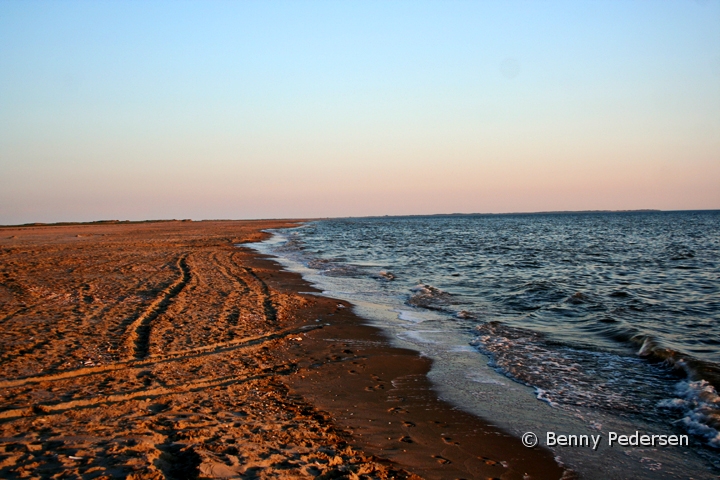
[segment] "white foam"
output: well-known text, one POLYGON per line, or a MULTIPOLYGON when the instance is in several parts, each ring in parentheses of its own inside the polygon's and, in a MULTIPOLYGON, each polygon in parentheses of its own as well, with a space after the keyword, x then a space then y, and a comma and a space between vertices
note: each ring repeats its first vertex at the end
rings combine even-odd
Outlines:
POLYGON ((438 342, 434 340, 427 338, 422 334, 433 333, 441 333, 437 330, 423 330, 421 331, 407 331, 399 333, 398 337, 405 340, 418 342, 428 344, 437 344, 438 342))
POLYGON ((477 351, 474 347, 466 345, 460 345, 452 347, 449 351, 452 352, 456 352, 460 353, 463 352, 476 353, 477 351))
POLYGON ((557 403, 552 401, 547 395, 548 392, 546 390, 536 387, 535 388, 536 398, 539 400, 546 402, 547 404, 553 407, 558 407, 557 403))
POLYGON ((398 318, 401 320, 407 321, 415 323, 421 323, 428 320, 419 315, 414 312, 403 310, 398 311, 398 318))
POLYGON ((491 384, 498 385, 507 386, 507 383, 501 381, 495 378, 489 376, 482 373, 476 372, 466 374, 466 378, 476 383, 487 384, 491 384))
POLYGON ((704 380, 690 382, 686 381, 679 382, 676 389, 679 398, 664 400, 658 406, 684 411, 685 416, 678 422, 685 426, 689 433, 705 438, 709 446, 720 448, 720 397, 713 386, 704 380))

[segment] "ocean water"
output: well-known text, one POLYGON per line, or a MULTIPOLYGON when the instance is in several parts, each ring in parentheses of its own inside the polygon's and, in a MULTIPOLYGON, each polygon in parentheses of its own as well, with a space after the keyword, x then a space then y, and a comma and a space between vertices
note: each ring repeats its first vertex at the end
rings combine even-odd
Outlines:
POLYGON ((546 432, 574 434, 644 433, 690 435, 689 447, 600 447, 597 451, 575 447, 553 447, 558 459, 585 478, 717 478, 720 469, 720 211, 500 215, 469 215, 335 219, 310 222, 298 228, 275 231, 273 238, 254 247, 275 256, 286 268, 299 272, 327 295, 352 301, 358 314, 385 331, 392 343, 418 351, 434 360, 430 376, 440 397, 519 436, 533 430, 544 444, 546 432))

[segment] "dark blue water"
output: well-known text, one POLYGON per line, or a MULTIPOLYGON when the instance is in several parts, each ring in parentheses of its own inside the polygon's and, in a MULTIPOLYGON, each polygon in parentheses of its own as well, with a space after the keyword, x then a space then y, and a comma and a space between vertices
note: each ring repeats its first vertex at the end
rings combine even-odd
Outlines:
POLYGON ((581 408, 613 416, 661 423, 688 433, 711 450, 720 447, 720 286, 720 211, 702 211, 404 217, 338 219, 314 222, 281 234, 272 247, 274 252, 300 263, 320 277, 325 289, 340 292, 362 304, 382 304, 413 325, 427 325, 411 335, 451 328, 467 333, 467 343, 490 360, 490 366, 514 381, 533 388, 537 398, 558 409, 581 408))

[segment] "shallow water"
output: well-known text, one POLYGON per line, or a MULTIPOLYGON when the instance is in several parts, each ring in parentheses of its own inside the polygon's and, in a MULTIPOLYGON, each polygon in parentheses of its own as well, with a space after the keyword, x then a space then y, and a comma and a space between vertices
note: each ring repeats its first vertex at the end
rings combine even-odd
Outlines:
POLYGON ((359 218, 327 220, 280 232, 256 248, 273 255, 329 294, 352 301, 358 313, 385 330, 395 343, 419 351, 435 360, 431 376, 440 395, 518 435, 529 430, 571 433, 645 432, 690 435, 690 447, 602 449, 595 452, 558 446, 555 450, 561 460, 589 478, 623 478, 631 472, 635 478, 712 478, 718 474, 720 443, 720 399, 717 395, 720 373, 720 211, 359 218))

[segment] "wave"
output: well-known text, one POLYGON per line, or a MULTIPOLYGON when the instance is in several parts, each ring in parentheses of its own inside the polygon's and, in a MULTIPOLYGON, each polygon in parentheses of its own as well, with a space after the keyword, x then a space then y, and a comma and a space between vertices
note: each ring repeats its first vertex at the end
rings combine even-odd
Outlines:
POLYGON ((352 277, 363 276, 367 273, 362 268, 357 266, 343 263, 335 259, 314 258, 307 262, 307 266, 312 269, 319 270, 323 275, 333 277, 352 277))
POLYGON ((304 244, 300 237, 297 233, 292 233, 286 237, 287 239, 285 242, 275 248, 276 252, 290 253, 299 252, 304 250, 305 248, 304 244))
POLYGON ((681 424, 692 434, 704 438, 709 446, 720 449, 720 397, 714 387, 708 382, 704 380, 699 381, 681 381, 676 388, 677 398, 662 401, 658 406, 680 411, 683 416, 677 423, 681 424))
POLYGON ((536 397, 554 407, 580 406, 638 415, 648 418, 666 417, 669 422, 683 427, 690 433, 704 439, 709 446, 720 449, 720 397, 711 382, 700 377, 711 366, 659 346, 652 336, 639 334, 630 335, 633 329, 625 329, 625 335, 616 335, 639 347, 635 357, 572 347, 547 340, 543 334, 530 330, 510 326, 494 321, 476 327, 478 336, 471 344, 490 357, 492 366, 508 377, 535 389, 536 397), (681 415, 680 419, 672 418, 671 411, 681 415), (678 375, 687 377, 678 383, 678 375))
POLYGON ((696 253, 693 249, 686 245, 678 244, 672 244, 667 247, 664 253, 667 258, 671 261, 678 261, 694 259, 696 255, 696 253))
POLYGON ((673 369, 677 375, 693 381, 706 380, 716 389, 720 389, 720 366, 712 362, 698 359, 664 345, 662 339, 633 326, 628 325, 621 321, 610 317, 603 317, 596 323, 588 328, 592 333, 603 336, 631 349, 640 357, 652 363, 661 363, 673 369))
POLYGON ((452 304, 452 295, 449 293, 427 284, 420 284, 411 289, 412 293, 406 302, 409 306, 419 307, 434 310, 445 310, 445 306, 452 304))
POLYGON ((568 292, 555 282, 547 280, 534 280, 524 283, 512 291, 508 292, 503 301, 503 305, 522 311, 535 311, 547 306, 561 302, 569 297, 568 292))
POLYGON ((478 336, 471 344, 490 357, 494 367, 507 376, 536 389, 537 398, 555 406, 580 406, 640 414, 646 414, 656 410, 657 403, 671 394, 671 385, 676 379, 668 370, 645 362, 640 358, 571 347, 550 342, 540 333, 525 329, 507 326, 499 322, 490 322, 477 327, 478 336), (636 379, 640 377, 644 385, 642 391, 638 391, 636 379))

